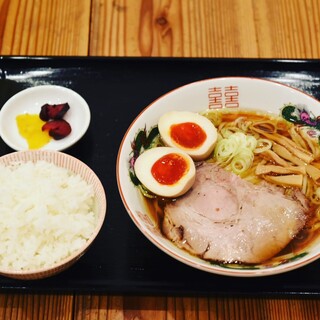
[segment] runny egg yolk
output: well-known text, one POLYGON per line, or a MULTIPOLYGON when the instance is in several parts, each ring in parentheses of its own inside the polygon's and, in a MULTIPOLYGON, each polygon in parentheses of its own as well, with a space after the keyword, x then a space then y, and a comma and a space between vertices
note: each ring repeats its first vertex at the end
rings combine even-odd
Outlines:
POLYGON ((170 134, 173 140, 179 145, 183 147, 191 149, 200 147, 205 141, 207 137, 207 136, 204 130, 197 124, 193 122, 183 122, 185 123, 180 123, 171 125, 170 130, 170 134))
POLYGON ((188 165, 186 161, 183 157, 178 154, 174 153, 170 153, 165 155, 156 161, 151 168, 151 172, 155 180, 164 185, 172 185, 178 182, 188 169, 188 165))
POLYGON ((42 131, 42 127, 45 122, 41 120, 38 114, 19 114, 16 118, 18 129, 21 136, 27 141, 29 149, 38 149, 49 143, 52 138, 49 135, 47 131, 42 131))
POLYGON ((186 153, 176 148, 168 147, 156 147, 154 148, 148 149, 141 153, 134 163, 134 169, 136 176, 144 187, 154 194, 160 196, 170 198, 177 197, 187 192, 192 186, 195 180, 195 164, 191 157, 186 153))
POLYGON ((204 160, 208 158, 212 152, 216 143, 217 137, 217 130, 212 122, 204 116, 197 113, 186 111, 170 111, 160 116, 158 123, 158 127, 162 142, 167 146, 177 148, 187 153, 193 160, 198 161, 204 160))

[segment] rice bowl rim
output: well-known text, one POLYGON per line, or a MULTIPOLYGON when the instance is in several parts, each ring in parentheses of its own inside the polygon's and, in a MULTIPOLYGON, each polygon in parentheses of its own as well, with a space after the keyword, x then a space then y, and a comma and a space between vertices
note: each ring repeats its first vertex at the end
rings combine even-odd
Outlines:
POLYGON ((97 216, 96 225, 93 232, 90 237, 81 248, 73 252, 67 257, 50 266, 29 270, 14 270, 0 267, 0 274, 14 278, 15 276, 21 279, 26 278, 35 279, 49 276, 64 270, 67 267, 80 258, 88 249, 99 233, 103 225, 105 219, 107 207, 107 200, 104 188, 99 178, 91 168, 79 159, 63 152, 52 150, 27 150, 23 151, 17 151, 4 155, 0 157, 0 163, 7 166, 15 162, 25 162, 30 161, 35 162, 43 160, 69 170, 73 173, 78 175, 90 185, 92 185, 97 206, 97 216))

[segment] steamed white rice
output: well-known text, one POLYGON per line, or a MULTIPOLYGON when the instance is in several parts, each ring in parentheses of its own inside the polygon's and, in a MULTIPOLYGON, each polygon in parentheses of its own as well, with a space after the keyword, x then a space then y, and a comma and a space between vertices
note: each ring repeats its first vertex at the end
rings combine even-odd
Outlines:
POLYGON ((83 246, 95 229, 96 221, 94 210, 94 192, 92 187, 78 175, 72 173, 65 169, 45 161, 38 161, 34 164, 32 161, 9 166, 0 165, 0 268, 18 271, 25 270, 32 270, 51 266, 65 258, 83 246))

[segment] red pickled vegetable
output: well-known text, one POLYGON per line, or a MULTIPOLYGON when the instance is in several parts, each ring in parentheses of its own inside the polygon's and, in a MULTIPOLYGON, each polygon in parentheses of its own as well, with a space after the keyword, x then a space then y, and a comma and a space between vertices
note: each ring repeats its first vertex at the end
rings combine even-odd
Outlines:
POLYGON ((45 121, 52 120, 50 119, 55 120, 62 119, 63 117, 70 108, 69 104, 67 103, 63 103, 61 104, 44 104, 41 108, 41 110, 39 116, 41 120, 45 121))
POLYGON ((42 127, 42 131, 48 131, 50 136, 54 139, 57 140, 64 138, 70 134, 72 129, 71 128, 70 124, 66 121, 62 119, 58 119, 60 120, 53 120, 45 123, 42 127))

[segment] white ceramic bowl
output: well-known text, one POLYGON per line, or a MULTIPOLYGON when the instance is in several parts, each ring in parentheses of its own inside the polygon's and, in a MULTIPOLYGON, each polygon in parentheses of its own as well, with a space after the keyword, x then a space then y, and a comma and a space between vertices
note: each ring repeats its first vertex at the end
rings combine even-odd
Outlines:
POLYGON ((96 222, 94 230, 90 237, 80 249, 70 253, 70 255, 50 267, 39 268, 34 270, 16 271, 9 269, 5 269, 0 266, 0 274, 7 277, 18 279, 31 280, 45 278, 49 277, 61 272, 69 267, 77 261, 88 249, 98 234, 103 224, 106 214, 106 197, 104 189, 99 179, 93 171, 85 164, 76 158, 61 152, 46 150, 36 150, 34 151, 26 151, 14 152, 1 157, 0 158, 0 163, 6 165, 16 162, 26 162, 30 161, 35 162, 41 160, 43 160, 56 165, 67 169, 73 173, 77 174, 89 184, 93 186, 95 198, 95 206, 96 222))
POLYGON ((55 85, 42 85, 25 89, 19 92, 13 96, 5 103, 0 111, 0 136, 8 146, 15 150, 19 151, 28 149, 27 141, 19 134, 18 128, 16 122, 16 116, 24 113, 35 114, 39 114, 42 105, 47 104, 69 103, 70 108, 63 118, 71 125, 72 131, 68 136, 60 140, 56 140, 52 139, 48 144, 40 149, 61 151, 67 149, 78 141, 86 132, 89 126, 91 118, 90 110, 86 101, 76 92, 68 88, 55 85))
POLYGON ((140 193, 131 181, 128 173, 130 156, 132 151, 131 144, 139 130, 145 127, 148 129, 157 124, 161 115, 171 110, 200 112, 210 108, 242 108, 265 111, 274 114, 279 114, 280 110, 284 105, 289 103, 306 105, 315 116, 320 115, 320 103, 311 96, 293 88, 271 81, 261 79, 238 77, 227 77, 204 80, 189 84, 176 89, 162 96, 145 108, 136 118, 126 132, 120 146, 117 161, 117 179, 119 191, 125 208, 135 224, 150 241, 163 251, 172 257, 192 267, 205 271, 222 275, 244 277, 250 277, 270 275, 286 272, 303 266, 314 261, 320 257, 320 238, 310 247, 303 257, 297 257, 283 264, 272 266, 255 266, 255 268, 233 267, 229 268, 213 264, 191 255, 175 246, 172 242, 166 239, 154 225, 142 200, 140 193))

